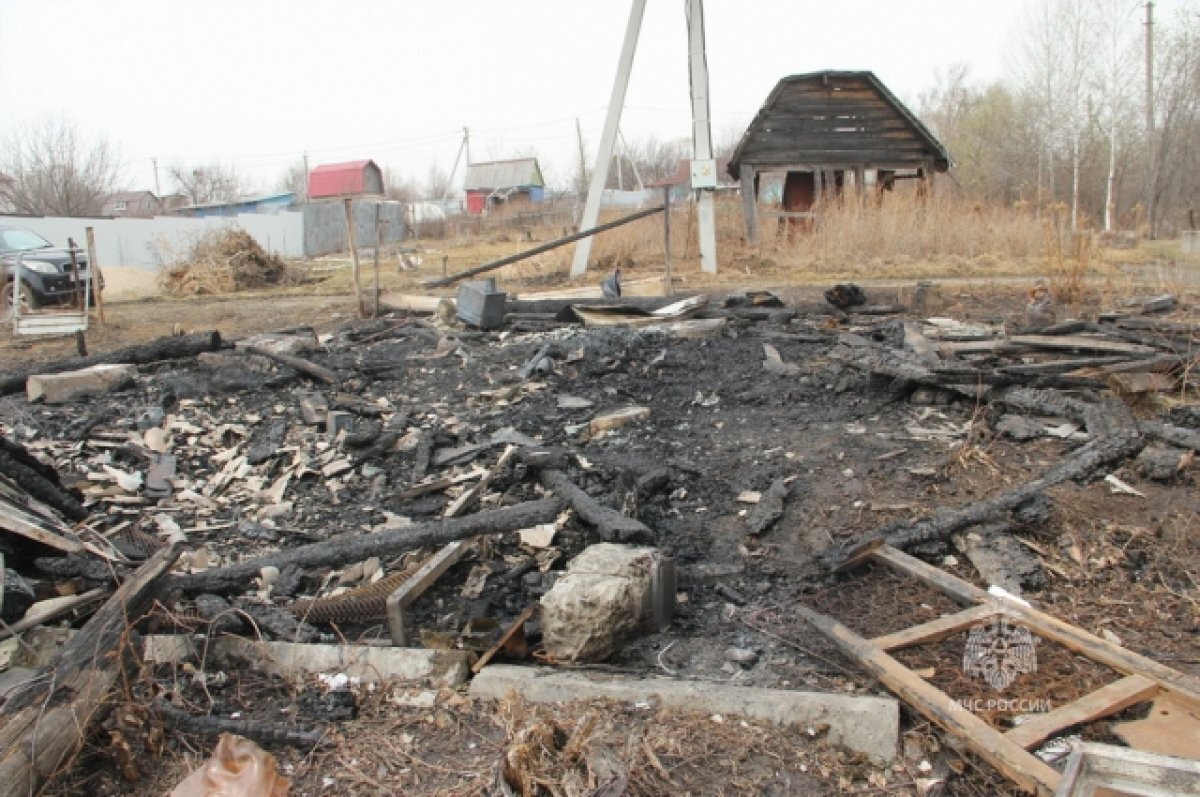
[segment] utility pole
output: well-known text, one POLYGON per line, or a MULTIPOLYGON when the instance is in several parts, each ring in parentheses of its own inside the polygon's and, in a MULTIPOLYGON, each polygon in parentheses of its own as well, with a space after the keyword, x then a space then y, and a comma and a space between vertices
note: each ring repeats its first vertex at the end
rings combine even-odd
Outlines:
POLYGON ((688 0, 689 64, 691 84, 694 151, 692 166, 692 187, 698 192, 698 233, 702 272, 715 274, 718 270, 715 233, 715 219, 713 195, 717 178, 712 149, 709 96, 702 0, 688 0))
POLYGON ((448 199, 460 161, 466 150, 469 164, 469 128, 463 127, 464 135, 458 151, 449 177, 446 183, 441 202, 445 203, 448 199))
MULTIPOLYGON (((594 228, 598 220, 602 195, 612 157, 616 136, 646 4, 646 0, 632 0, 629 19, 597 156, 580 225, 580 230, 594 228)), ((570 276, 578 277, 586 273, 593 238, 589 236, 576 244, 570 276)))
POLYGON ((158 159, 155 157, 151 159, 154 173, 155 189, 155 195, 161 200, 161 190, 159 180, 158 159))
POLYGON ((303 161, 304 183, 304 197, 306 201, 308 197, 307 192, 308 179, 310 171, 309 164, 309 155, 307 150, 305 150, 302 155, 303 161))
POLYGON ((1147 139, 1147 220, 1150 240, 1155 238, 1156 214, 1156 182, 1154 104, 1153 61, 1153 0, 1147 0, 1145 7, 1146 11, 1145 28, 1146 119, 1147 139))

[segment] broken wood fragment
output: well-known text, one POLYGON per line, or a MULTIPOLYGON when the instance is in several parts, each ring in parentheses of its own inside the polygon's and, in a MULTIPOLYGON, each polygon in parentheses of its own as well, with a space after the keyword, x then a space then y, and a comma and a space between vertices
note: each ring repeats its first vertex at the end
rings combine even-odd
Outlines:
POLYGON ((536 603, 526 608, 503 633, 493 646, 483 653, 479 659, 471 668, 472 672, 477 674, 502 650, 510 649, 515 641, 523 641, 523 633, 526 623, 532 618, 538 607, 536 603))
POLYGON ((449 542, 481 535, 514 531, 540 523, 553 522, 563 505, 558 499, 549 498, 478 513, 466 517, 430 522, 365 534, 358 531, 346 532, 325 540, 270 554, 224 567, 177 577, 178 586, 188 592, 219 592, 242 587, 259 574, 262 567, 273 566, 282 569, 289 565, 304 567, 335 566, 376 556, 385 557, 424 547, 444 545, 449 542))

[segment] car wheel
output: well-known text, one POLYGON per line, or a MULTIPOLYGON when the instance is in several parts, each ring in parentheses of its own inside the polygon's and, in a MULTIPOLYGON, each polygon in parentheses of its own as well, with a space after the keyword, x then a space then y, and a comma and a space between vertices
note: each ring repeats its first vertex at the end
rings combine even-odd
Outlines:
MULTIPOLYGON (((15 282, 11 280, 4 285, 3 293, 0 297, 0 323, 12 321, 12 310, 15 297, 15 282)), ((21 290, 21 311, 23 315, 38 308, 32 289, 27 282, 22 281, 21 290)))

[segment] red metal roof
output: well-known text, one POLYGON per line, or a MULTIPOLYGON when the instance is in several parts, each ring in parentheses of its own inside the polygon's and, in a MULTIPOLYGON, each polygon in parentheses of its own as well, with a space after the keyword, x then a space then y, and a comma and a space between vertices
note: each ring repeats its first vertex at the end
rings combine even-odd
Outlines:
POLYGON ((380 180, 371 180, 367 175, 373 172, 379 174, 379 167, 370 159, 320 165, 314 168, 308 176, 308 198, 322 198, 381 192, 380 180))

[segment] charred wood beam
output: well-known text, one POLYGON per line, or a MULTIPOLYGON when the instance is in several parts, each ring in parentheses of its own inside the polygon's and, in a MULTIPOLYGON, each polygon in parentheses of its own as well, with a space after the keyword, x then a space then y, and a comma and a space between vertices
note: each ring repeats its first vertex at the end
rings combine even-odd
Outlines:
POLYGON ((73 522, 85 519, 89 513, 76 497, 63 487, 56 472, 36 459, 20 444, 0 436, 0 474, 6 476, 34 499, 58 511, 73 522))
POLYGON ((1137 430, 1127 430, 1094 440, 1083 446, 1068 460, 1052 468, 1041 476, 995 497, 963 507, 941 511, 919 521, 892 523, 830 551, 825 556, 825 565, 831 569, 840 565, 848 553, 879 539, 896 548, 904 549, 920 543, 946 539, 956 532, 999 518, 1041 495, 1048 488, 1067 481, 1086 479, 1105 466, 1127 459, 1140 451, 1144 443, 1137 430))
POLYGON ((337 374, 331 370, 305 359, 291 355, 271 351, 265 348, 254 346, 248 346, 239 350, 267 358, 275 362, 289 367, 309 377, 328 384, 337 384, 339 380, 337 374))
POLYGON ((324 742, 328 735, 322 730, 295 728, 283 724, 243 719, 234 719, 215 716, 194 716, 162 699, 154 701, 155 708, 163 719, 165 725, 182 732, 208 736, 218 736, 223 733, 235 733, 264 745, 282 744, 304 748, 313 748, 324 742))
POLYGON ((288 566, 311 567, 335 566, 376 556, 387 557, 424 547, 441 546, 454 541, 482 535, 509 532, 553 521, 562 509, 562 501, 551 498, 528 502, 505 508, 477 513, 469 516, 432 522, 367 534, 356 531, 340 534, 326 540, 274 553, 221 568, 179 577, 175 581, 176 586, 187 592, 218 592, 245 587, 267 565, 282 569, 288 566))
POLYGON ((655 540, 656 536, 652 530, 635 518, 626 516, 611 508, 601 504, 577 486, 561 471, 546 468, 539 473, 542 484, 560 498, 586 522, 595 527, 604 539, 623 541, 640 541, 647 542, 655 540))
POLYGON ((109 695, 124 680, 119 677, 124 659, 122 647, 133 624, 144 615, 153 602, 162 577, 178 556, 179 550, 173 546, 157 553, 128 579, 40 673, 8 698, 0 712, 0 797, 27 797, 38 792, 46 778, 63 769, 81 748, 90 725, 103 717, 109 695))
POLYGON ((99 364, 126 364, 143 365, 160 361, 190 358, 204 352, 219 350, 223 345, 219 332, 215 331, 185 336, 168 336, 148 343, 125 347, 108 353, 84 357, 72 358, 39 364, 23 370, 0 375, 0 396, 24 391, 27 378, 32 375, 58 373, 80 369, 99 364))

